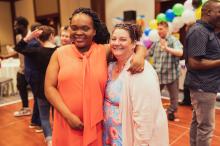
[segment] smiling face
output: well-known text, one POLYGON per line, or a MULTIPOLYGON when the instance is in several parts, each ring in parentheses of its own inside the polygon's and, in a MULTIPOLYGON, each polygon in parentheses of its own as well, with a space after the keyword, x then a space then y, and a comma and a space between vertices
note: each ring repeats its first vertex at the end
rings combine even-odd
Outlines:
POLYGON ((210 9, 210 13, 208 14, 210 14, 209 18, 210 16, 210 23, 216 27, 220 27, 220 2, 218 3, 214 4, 216 5, 213 4, 213 9, 210 9))
POLYGON ((110 47, 113 54, 117 59, 118 60, 124 60, 131 56, 133 54, 135 46, 135 42, 131 42, 133 41, 131 39, 128 31, 124 29, 120 28, 115 28, 115 29, 112 34, 112 36, 110 42, 110 47))
POLYGON ((95 36, 96 32, 93 25, 93 21, 91 17, 83 13, 77 13, 79 14, 75 14, 72 18, 70 26, 72 31, 71 37, 73 42, 78 49, 86 49, 90 48, 91 45, 93 41, 93 37, 95 36))
POLYGON ((167 27, 163 25, 158 25, 158 29, 157 27, 158 31, 158 33, 161 39, 162 37, 162 39, 166 38, 167 35, 169 31, 168 27, 167 27))
POLYGON ((66 45, 71 43, 70 32, 71 31, 66 30, 62 30, 61 33, 61 43, 62 45, 66 45))
POLYGON ((202 10, 202 20, 210 24, 215 27, 215 28, 220 26, 220 1, 208 1, 203 5, 202 10))

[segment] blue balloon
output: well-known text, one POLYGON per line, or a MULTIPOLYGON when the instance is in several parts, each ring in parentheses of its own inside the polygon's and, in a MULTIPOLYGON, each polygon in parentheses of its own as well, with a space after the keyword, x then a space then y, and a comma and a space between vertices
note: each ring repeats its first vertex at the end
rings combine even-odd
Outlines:
POLYGON ((147 28, 144 30, 144 34, 147 36, 148 36, 151 30, 152 29, 147 28))
POLYGON ((172 22, 175 17, 175 15, 172 9, 168 9, 165 13, 167 21, 172 22))

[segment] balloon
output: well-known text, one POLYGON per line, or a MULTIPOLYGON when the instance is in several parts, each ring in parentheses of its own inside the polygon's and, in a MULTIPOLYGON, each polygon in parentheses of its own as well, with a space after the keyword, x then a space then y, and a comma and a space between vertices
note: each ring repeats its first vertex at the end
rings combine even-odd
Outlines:
POLYGON ((157 15, 157 19, 156 17, 158 23, 163 22, 165 21, 166 23, 166 17, 164 13, 161 13, 157 15))
POLYGON ((149 38, 147 39, 145 39, 143 43, 144 43, 145 47, 148 49, 151 47, 152 43, 149 38))
POLYGON ((172 9, 175 15, 177 16, 181 16, 184 10, 184 6, 182 4, 178 3, 174 5, 172 9))
POLYGON ((144 30, 144 34, 147 36, 148 36, 151 30, 152 29, 147 28, 144 30))
POLYGON ((208 0, 202 0, 202 4, 206 3, 208 0))
POLYGON ((172 34, 173 30, 173 27, 171 22, 168 22, 169 34, 172 34))
POLYGON ((159 41, 160 38, 158 33, 157 30, 152 30, 149 34, 149 40, 153 41, 151 42, 155 42, 159 41))
POLYGON ((157 20, 154 19, 150 21, 149 24, 149 28, 152 29, 157 29, 157 20))
POLYGON ((175 17, 172 23, 173 31, 174 32, 178 32, 180 28, 184 26, 184 23, 181 17, 175 17))
POLYGON ((144 20, 142 19, 137 19, 137 25, 141 26, 143 29, 144 25, 144 20))
POLYGON ((153 57, 150 56, 148 60, 151 65, 155 64, 154 63, 154 61, 153 57))
POLYGON ((166 20, 170 22, 172 22, 175 16, 175 15, 172 9, 168 9, 165 13, 166 17, 166 20))
POLYGON ((196 18, 194 12, 191 10, 187 9, 182 13, 182 14, 181 18, 182 16, 182 21, 186 24, 190 24, 195 22, 196 20, 196 18))
POLYGON ((201 19, 201 12, 202 6, 201 6, 195 10, 195 15, 196 19, 201 19))
POLYGON ((188 9, 189 10, 193 10, 194 9, 192 5, 192 0, 188 0, 184 2, 184 6, 185 10, 188 9))

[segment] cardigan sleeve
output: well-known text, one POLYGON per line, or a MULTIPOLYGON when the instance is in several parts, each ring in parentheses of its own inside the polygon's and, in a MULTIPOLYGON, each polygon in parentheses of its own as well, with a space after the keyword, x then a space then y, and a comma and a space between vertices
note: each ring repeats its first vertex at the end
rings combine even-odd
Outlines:
POLYGON ((14 49, 16 49, 14 50, 24 55, 25 55, 35 54, 35 56, 37 52, 38 54, 40 46, 36 46, 32 45, 34 46, 27 45, 29 44, 22 39, 18 44, 17 43, 14 49))
POLYGON ((158 79, 156 73, 152 67, 147 65, 143 73, 137 74, 132 76, 130 84, 130 90, 132 109, 132 115, 134 130, 134 145, 137 146, 148 146, 152 138, 152 134, 156 123, 157 113, 159 108, 161 104, 161 97, 158 79))

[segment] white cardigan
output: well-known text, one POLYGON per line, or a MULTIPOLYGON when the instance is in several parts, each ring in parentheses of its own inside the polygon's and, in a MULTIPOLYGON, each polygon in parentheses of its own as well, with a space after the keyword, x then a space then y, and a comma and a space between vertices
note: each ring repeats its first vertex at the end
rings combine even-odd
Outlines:
POLYGON ((120 102, 120 110, 122 117, 122 136, 123 146, 169 146, 168 130, 168 126, 167 117, 164 109, 162 105, 161 97, 158 78, 156 73, 152 66, 146 61, 144 67, 144 71, 135 75, 131 75, 127 70, 130 65, 130 58, 126 63, 125 67, 121 73, 120 77, 123 81, 123 95, 120 102))

